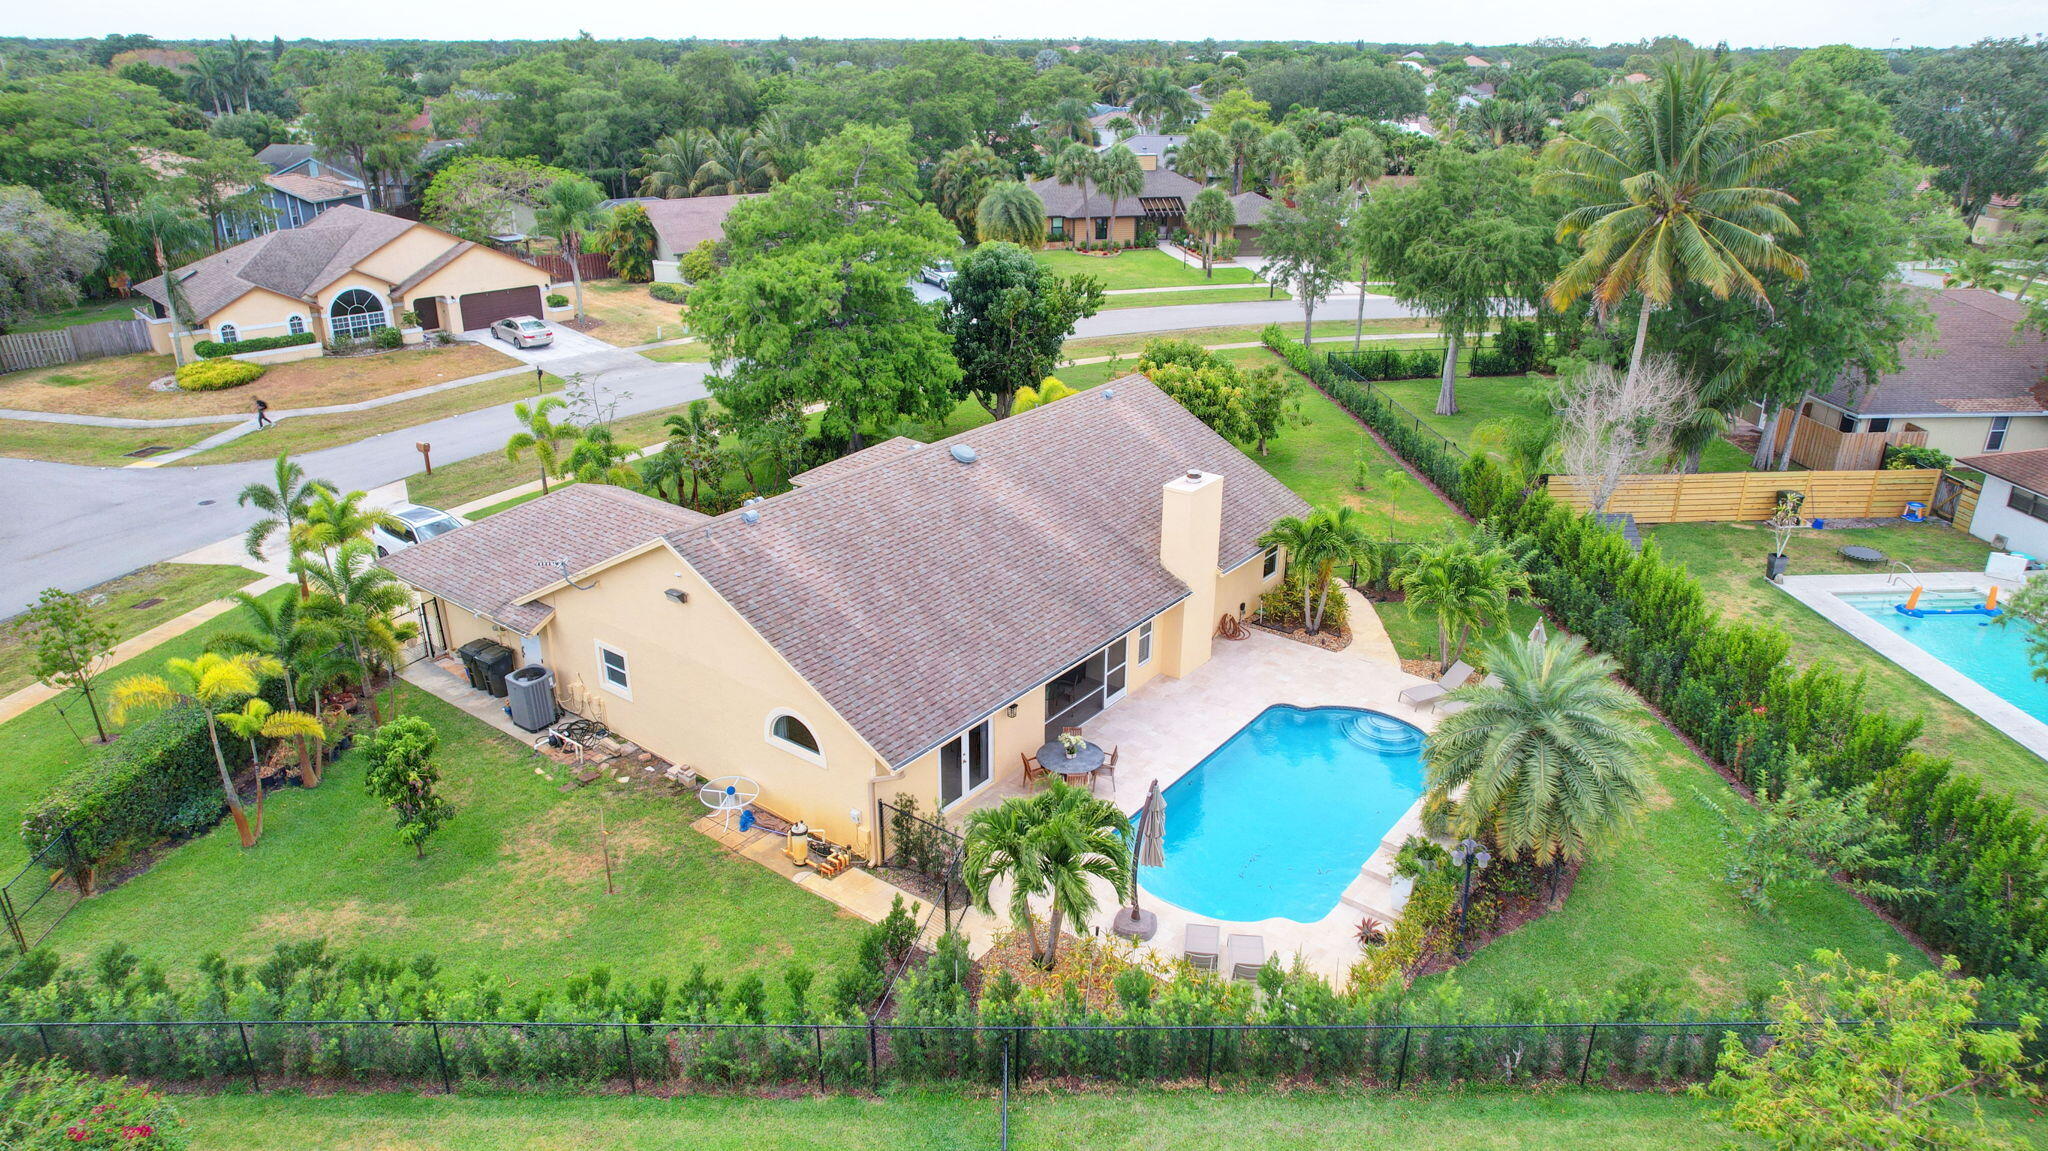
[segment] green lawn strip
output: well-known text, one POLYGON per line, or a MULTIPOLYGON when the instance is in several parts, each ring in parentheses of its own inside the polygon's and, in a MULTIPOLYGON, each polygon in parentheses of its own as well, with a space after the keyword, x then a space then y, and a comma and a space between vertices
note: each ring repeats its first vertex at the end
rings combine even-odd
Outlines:
MULTIPOLYGON (((88 743, 95 737, 91 715, 75 692, 47 701, 0 725, 0 829, 0 865, 13 866, 26 859, 18 831, 23 810, 71 770, 90 761, 101 749, 88 743)), ((240 611, 231 611, 103 672, 103 683, 108 689, 129 675, 159 672, 168 658, 193 656, 202 651, 212 634, 244 627, 240 611)), ((272 601, 294 592, 291 588, 279 588, 265 594, 272 601)))
MULTIPOLYGON (((95 586, 80 593, 95 604, 99 617, 113 629, 116 643, 123 642, 173 618, 256 581, 260 573, 232 565, 160 563, 95 586)), ((0 696, 34 683, 31 655, 20 632, 0 621, 0 696)))
MULTIPOLYGON (((495 503, 468 513, 463 517, 473 521, 481 519, 540 498, 544 493, 536 490, 495 503)), ((550 491, 558 491, 573 484, 574 480, 554 484, 550 491)))
POLYGON ((22 458, 91 466, 127 466, 138 462, 130 453, 153 447, 169 450, 185 448, 234 425, 230 422, 151 428, 104 427, 0 418, 0 457, 22 458))
MULTIPOLYGON (((1206 346, 1259 342, 1265 325, 1226 325, 1167 331, 1084 337, 1068 340, 1063 346, 1062 355, 1070 360, 1114 354, 1135 355, 1151 339, 1165 337, 1190 340, 1206 346)), ((1435 332, 1434 322, 1423 318, 1402 318, 1366 320, 1362 327, 1348 315, 1319 316, 1315 329, 1317 346, 1352 341, 1362 332, 1365 336, 1435 332)), ((1393 346, 1428 345, 1428 340, 1388 341, 1393 346)), ((1291 334, 1299 333, 1298 321, 1282 326, 1291 334)))
POLYGON ((659 362, 709 362, 711 353, 708 343, 700 340, 695 340, 685 343, 669 345, 649 349, 638 353, 647 359, 659 362))
MULTIPOLYGON (((1441 386, 1439 378, 1382 381, 1375 384, 1427 424, 1460 446, 1469 447, 1474 433, 1485 422, 1514 416, 1539 417, 1546 411, 1541 381, 1519 376, 1477 378, 1461 375, 1456 384, 1460 413, 1445 417, 1434 413, 1441 386)), ((1702 456, 1702 472, 1752 471, 1749 454, 1717 436, 1702 456)))
POLYGON ((1146 292, 1105 296, 1103 306, 1105 310, 1111 310, 1141 307, 1159 307, 1272 300, 1289 300, 1294 298, 1285 291, 1254 285, 1169 292, 1146 292))
MULTIPOLYGON (((1669 524, 1644 530, 1670 558, 1684 562, 1725 617, 1777 624, 1792 638, 1792 660, 1801 664, 1822 660, 1868 675, 1868 703, 1904 716, 1920 716, 1927 723, 1922 745, 1932 753, 1952 756, 1960 768, 2039 811, 2048 811, 2048 765, 1997 729, 1765 581, 1761 571, 1772 540, 1760 524, 1669 524)), ((1874 547, 1924 573, 1943 571, 1982 572, 1989 545, 1939 523, 1912 525, 1901 522, 1889 527, 1800 532, 1789 545, 1790 575, 1874 571, 1840 557, 1839 548, 1854 544, 1874 547)))
POLYGON ((443 789, 457 811, 420 859, 397 839, 390 814, 365 794, 360 748, 331 765, 319 789, 284 789, 270 796, 262 843, 245 851, 228 824, 177 848, 136 879, 80 904, 51 943, 73 962, 116 940, 185 976, 198 956, 217 950, 236 960, 255 960, 281 942, 324 938, 337 948, 395 958, 434 953, 446 971, 487 974, 516 996, 523 985, 552 985, 603 964, 623 978, 682 977, 697 963, 722 979, 757 971, 778 991, 782 969, 795 960, 827 972, 848 956, 857 921, 770 870, 725 850, 688 826, 703 813, 693 796, 644 791, 609 780, 563 793, 570 772, 445 703, 408 686, 403 711, 426 718, 439 732, 443 789), (617 894, 608 895, 599 820, 607 827, 617 894))
POLYGON ((1088 274, 1101 281, 1104 289, 1120 289, 1253 283, 1256 279, 1249 269, 1234 266, 1213 268, 1213 276, 1205 278, 1200 267, 1191 267, 1155 249, 1141 249, 1121 252, 1113 256, 1089 256, 1066 250, 1042 251, 1036 254, 1040 262, 1060 275, 1088 274))
POLYGON ((85 301, 72 307, 12 322, 9 326, 11 331, 19 333, 39 332, 111 320, 133 320, 137 299, 113 299, 85 301))

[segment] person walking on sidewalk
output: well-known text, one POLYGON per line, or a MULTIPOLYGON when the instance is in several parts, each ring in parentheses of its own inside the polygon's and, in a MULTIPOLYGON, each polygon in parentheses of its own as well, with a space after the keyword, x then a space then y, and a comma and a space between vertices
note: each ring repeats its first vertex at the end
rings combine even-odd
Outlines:
POLYGON ((259 430, 270 425, 271 421, 267 414, 268 408, 267 402, 259 397, 254 400, 257 424, 259 430))

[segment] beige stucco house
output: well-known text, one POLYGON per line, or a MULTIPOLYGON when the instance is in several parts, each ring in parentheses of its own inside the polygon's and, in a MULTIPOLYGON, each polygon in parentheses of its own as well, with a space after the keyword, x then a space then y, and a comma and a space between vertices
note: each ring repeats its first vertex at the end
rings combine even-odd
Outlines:
POLYGON ((147 319, 154 349, 169 354, 174 340, 190 345, 202 340, 230 343, 267 337, 314 335, 313 343, 253 353, 252 358, 287 360, 322 354, 322 346, 339 338, 364 338, 385 327, 402 328, 409 342, 418 342, 426 330, 460 331, 484 328, 497 319, 518 315, 544 316, 548 273, 515 257, 417 222, 345 205, 331 208, 299 227, 273 232, 223 250, 173 271, 196 325, 192 330, 174 330, 169 289, 161 275, 137 285, 136 290, 153 304, 147 319), (402 322, 407 311, 417 314, 416 326, 402 322))
POLYGON ((866 851, 880 804, 904 793, 942 810, 1020 773, 1023 759, 1065 726, 1081 726, 1159 676, 1180 677, 1209 659, 1221 618, 1247 614, 1283 576, 1283 556, 1255 542, 1276 519, 1308 510, 1299 498, 1140 375, 933 444, 895 438, 798 477, 793 491, 711 518, 615 487, 581 483, 380 560, 421 596, 436 649, 490 635, 554 672, 560 691, 627 738, 706 777, 737 774, 759 781, 764 808, 866 851))

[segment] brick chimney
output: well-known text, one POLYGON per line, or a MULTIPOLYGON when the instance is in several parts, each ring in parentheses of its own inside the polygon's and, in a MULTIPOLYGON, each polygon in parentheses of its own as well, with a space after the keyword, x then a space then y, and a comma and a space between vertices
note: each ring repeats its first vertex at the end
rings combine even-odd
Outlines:
POLYGON ((1171 649, 1178 654, 1164 670, 1178 677, 1208 661, 1218 619, 1216 599, 1219 569, 1223 476, 1192 470, 1163 484, 1160 554, 1162 566, 1192 590, 1181 606, 1179 634, 1171 649))

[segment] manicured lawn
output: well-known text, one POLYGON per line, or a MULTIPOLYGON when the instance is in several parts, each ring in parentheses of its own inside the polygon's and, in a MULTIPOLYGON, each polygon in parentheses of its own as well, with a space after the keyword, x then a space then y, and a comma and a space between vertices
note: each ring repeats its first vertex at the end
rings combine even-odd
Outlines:
POLYGON ((1105 295, 1103 305, 1105 310, 1145 307, 1155 307, 1219 303, 1293 299, 1285 290, 1270 290, 1265 286, 1249 285, 1240 287, 1224 287, 1187 291, 1161 292, 1145 292, 1105 295))
POLYGON ((23 333, 44 331, 110 320, 125 320, 133 318, 137 305, 147 306, 147 301, 139 296, 125 299, 88 300, 72 307, 17 321, 10 326, 11 331, 23 333))
MULTIPOLYGON (((1459 414, 1439 417, 1434 412, 1441 385, 1437 378, 1380 382, 1378 386, 1446 437, 1469 448, 1474 432, 1486 422, 1516 416, 1536 417, 1543 414, 1546 402, 1538 381, 1521 376, 1476 378, 1461 375, 1457 383, 1459 414)), ((1749 455, 1725 439, 1716 438, 1702 455, 1701 470, 1705 472, 1751 471, 1749 455)))
MULTIPOLYGON (((464 517, 474 521, 513 508, 541 497, 543 493, 537 490, 510 498, 467 513, 464 517)), ((553 485, 550 491, 558 491, 567 486, 571 486, 573 481, 553 485)))
MULTIPOLYGON (((113 628, 117 644, 186 612, 260 579, 258 573, 237 566, 161 563, 85 590, 82 595, 95 604, 99 618, 113 628)), ((33 683, 31 656, 26 648, 23 635, 8 623, 0 620, 0 696, 33 683)))
MULTIPOLYGON (((1644 530, 1669 557, 1685 563, 1726 617, 1773 622, 1790 633, 1794 662, 1826 661, 1869 676, 1868 700, 1897 714, 1924 717, 1927 728, 1922 744, 1933 753, 1953 756, 1959 767, 2038 810, 2048 811, 2048 764, 1984 721, 1763 580, 1761 569, 1772 540, 1761 524, 1671 524, 1644 530)), ((1898 524, 1884 528, 1801 531, 1789 546, 1791 574, 1822 574, 1872 570, 1841 558, 1837 549, 1854 543, 1874 547, 1924 573, 1939 571, 1982 572, 1989 545, 1941 524, 1898 524)))
MULTIPOLYGON (((521 373, 362 411, 331 415, 299 417, 279 421, 270 428, 241 437, 170 465, 204 465, 273 458, 281 452, 300 455, 411 427, 437 419, 537 396, 536 382, 530 373, 521 373)), ((563 388, 563 380, 549 373, 542 384, 549 393, 563 388)))
POLYGON ((274 411, 356 402, 517 366, 518 361, 485 345, 462 344, 443 347, 418 347, 351 357, 319 357, 270 366, 262 378, 251 384, 214 392, 156 391, 148 383, 173 372, 171 357, 146 355, 113 357, 0 376, 0 407, 145 419, 249 412, 256 397, 264 398, 274 411))
POLYGON ((0 418, 0 456, 41 460, 91 466, 127 466, 137 462, 130 454, 151 447, 169 450, 185 448, 232 426, 231 422, 161 428, 119 428, 93 427, 0 418))
POLYGON ((400 959, 433 952, 451 972, 488 974, 511 990, 523 983, 552 984, 601 964, 641 981, 654 976, 682 977, 698 962, 724 978, 759 970, 773 986, 792 960, 828 971, 848 955, 856 921, 766 868, 728 852, 689 826, 703 811, 693 795, 659 793, 609 781, 562 793, 570 773, 465 714, 408 686, 403 710, 429 720, 441 734, 442 788, 458 812, 419 859, 396 838, 390 814, 365 795, 360 749, 336 761, 317 790, 284 789, 269 798, 263 841, 245 852, 229 824, 182 846, 130 882, 82 903, 53 935, 50 943, 73 961, 119 939, 141 954, 187 975, 195 958, 215 949, 237 960, 254 960, 281 942, 321 937, 340 948, 400 959), (617 893, 608 896, 599 827, 607 829, 617 893))
POLYGON ((711 355, 709 344, 694 340, 686 343, 675 344, 649 349, 640 353, 645 358, 659 362, 709 362, 711 355))
MULTIPOLYGON (((686 332, 682 307, 654 299, 648 292, 649 285, 616 280, 586 281, 583 288, 585 309, 591 318, 602 322, 587 334, 614 346, 630 347, 678 336, 686 332)), ((573 288, 563 291, 573 299, 573 288)))
POLYGON ((1066 250, 1050 250, 1037 253, 1039 261, 1060 275, 1087 274, 1099 279, 1105 289, 1114 289, 1254 283, 1256 279, 1249 270, 1241 267, 1217 267, 1212 277, 1204 278, 1200 267, 1190 267, 1155 249, 1139 249, 1108 256, 1089 256, 1066 250))
MULTIPOLYGON (((537 479, 540 474, 530 455, 518 462, 508 461, 502 451, 493 451, 435 468, 434 475, 415 474, 406 480, 411 500, 434 507, 452 508, 537 479)), ((683 409, 680 405, 622 418, 610 425, 618 443, 639 449, 659 442, 667 436, 662 421, 683 409)))
MULTIPOLYGON (((1234 325, 1157 332, 1078 338, 1066 342, 1062 353, 1069 358, 1082 358, 1119 353, 1134 355, 1148 340, 1162 336, 1195 341, 1205 346, 1259 342, 1264 325, 1234 325)), ((1366 320, 1362 327, 1349 316, 1319 316, 1315 329, 1317 344, 1351 341, 1362 332, 1366 335, 1435 331, 1433 321, 1417 318, 1366 320)), ((1282 325, 1290 335, 1299 336, 1298 320, 1282 325)))

